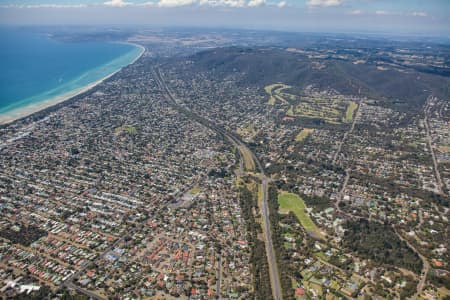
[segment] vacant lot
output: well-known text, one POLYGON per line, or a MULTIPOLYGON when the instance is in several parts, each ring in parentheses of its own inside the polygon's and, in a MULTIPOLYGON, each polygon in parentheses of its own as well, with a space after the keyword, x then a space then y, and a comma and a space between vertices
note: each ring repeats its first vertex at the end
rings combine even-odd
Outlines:
POLYGON ((303 128, 297 135, 295 139, 295 141, 300 142, 306 139, 314 130, 309 128, 303 128))

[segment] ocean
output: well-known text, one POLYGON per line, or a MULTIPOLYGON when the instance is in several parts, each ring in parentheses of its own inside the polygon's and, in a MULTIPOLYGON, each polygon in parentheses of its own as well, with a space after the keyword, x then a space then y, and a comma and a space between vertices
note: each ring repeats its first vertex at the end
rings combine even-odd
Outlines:
POLYGON ((0 28, 0 116, 10 113, 15 113, 19 110, 31 105, 35 106, 44 101, 76 92, 116 71, 132 62, 142 50, 135 45, 120 43, 94 42, 58 42, 47 35, 21 29, 0 28))

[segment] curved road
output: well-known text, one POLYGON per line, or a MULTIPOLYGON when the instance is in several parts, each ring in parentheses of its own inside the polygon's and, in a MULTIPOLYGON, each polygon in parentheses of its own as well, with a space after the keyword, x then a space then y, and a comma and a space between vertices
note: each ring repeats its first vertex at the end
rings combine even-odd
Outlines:
POLYGON ((426 280, 430 269, 430 265, 428 261, 425 256, 424 256, 406 239, 400 234, 395 226, 393 226, 394 231, 399 238, 401 240, 405 242, 419 257, 422 260, 423 266, 420 276, 420 279, 417 286, 416 291, 416 292, 410 299, 414 300, 418 298, 422 292, 425 286, 426 280))
MULTIPOLYGON (((275 300, 282 300, 281 285, 276 260, 275 252, 271 236, 268 202, 268 185, 269 179, 266 175, 261 163, 254 153, 239 138, 219 127, 210 121, 194 112, 178 104, 175 99, 172 93, 165 83, 160 73, 159 68, 155 72, 155 79, 162 90, 166 92, 167 98, 174 108, 183 113, 188 117, 196 121, 206 127, 226 137, 233 145, 241 147, 250 153, 260 173, 263 191, 262 212, 264 227, 265 240, 267 259, 268 257, 269 270, 273 296, 275 300)), ((240 150, 242 158, 243 156, 242 150, 240 150)))

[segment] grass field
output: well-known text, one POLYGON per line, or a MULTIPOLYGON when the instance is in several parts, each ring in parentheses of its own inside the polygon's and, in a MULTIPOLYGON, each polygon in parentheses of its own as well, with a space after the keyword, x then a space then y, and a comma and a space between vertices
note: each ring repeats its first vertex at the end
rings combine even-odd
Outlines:
POLYGON ((346 111, 346 116, 345 114, 344 122, 349 123, 351 123, 353 120, 354 111, 357 109, 358 105, 358 104, 353 101, 350 101, 346 111))
POLYGON ((264 198, 262 185, 260 184, 258 184, 258 205, 261 209, 262 208, 263 198, 264 198))
POLYGON ((244 161, 244 166, 247 171, 254 171, 255 169, 255 163, 251 154, 249 150, 244 147, 240 146, 239 145, 239 149, 243 157, 244 161))
POLYGON ((444 287, 442 287, 438 289, 438 293, 440 298, 438 299, 444 299, 446 297, 450 297, 450 290, 449 290, 444 287))
POLYGON ((305 210, 306 206, 303 199, 297 195, 292 193, 285 192, 281 192, 278 196, 278 200, 280 209, 280 212, 285 213, 292 211, 296 216, 302 225, 305 229, 307 231, 314 236, 321 238, 324 238, 320 230, 312 220, 305 210))
POLYGON ((297 135, 295 139, 295 141, 300 142, 307 138, 314 130, 309 128, 303 128, 297 135))
POLYGON ((450 153, 450 145, 440 145, 439 147, 438 145, 438 150, 442 153, 446 153, 444 154, 450 153))
POLYGON ((196 195, 200 193, 201 191, 202 190, 198 187, 193 187, 190 191, 189 189, 189 193, 193 195, 196 195))
POLYGON ((115 129, 115 133, 118 134, 125 132, 129 134, 134 135, 137 133, 137 129, 133 126, 129 125, 126 125, 119 127, 115 129))

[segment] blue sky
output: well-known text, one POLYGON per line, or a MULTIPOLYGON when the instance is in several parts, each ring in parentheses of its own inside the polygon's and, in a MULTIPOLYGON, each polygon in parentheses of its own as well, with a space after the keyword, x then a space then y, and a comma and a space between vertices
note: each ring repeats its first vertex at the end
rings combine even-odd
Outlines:
POLYGON ((450 35, 450 0, 0 0, 0 24, 26 25, 31 24, 83 24, 87 25, 108 24, 183 26, 237 27, 302 31, 351 32, 372 32, 381 33, 450 35))

